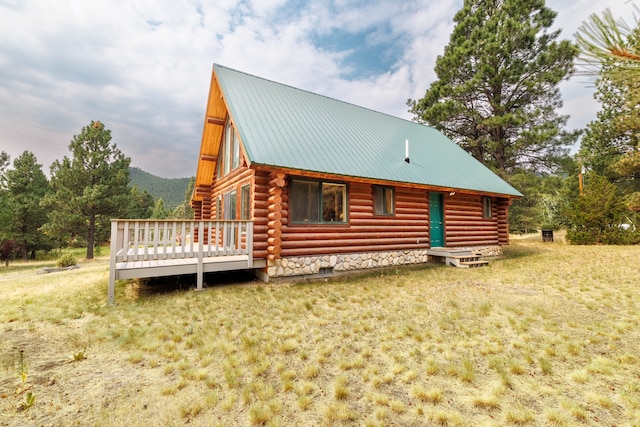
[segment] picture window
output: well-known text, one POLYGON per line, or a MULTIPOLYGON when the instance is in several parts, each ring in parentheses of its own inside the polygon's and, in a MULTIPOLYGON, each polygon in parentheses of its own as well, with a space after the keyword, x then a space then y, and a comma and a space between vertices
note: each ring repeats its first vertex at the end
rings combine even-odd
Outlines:
POLYGON ((293 180, 290 188, 291 218, 293 223, 346 223, 347 193, 346 184, 326 182, 297 180, 293 180))

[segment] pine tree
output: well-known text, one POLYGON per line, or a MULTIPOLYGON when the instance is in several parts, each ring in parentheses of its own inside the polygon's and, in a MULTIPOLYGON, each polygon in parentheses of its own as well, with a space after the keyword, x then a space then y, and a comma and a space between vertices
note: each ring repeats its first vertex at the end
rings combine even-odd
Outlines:
POLYGON ((554 175, 542 175, 526 172, 521 172, 508 177, 509 183, 518 189, 525 197, 515 200, 509 208, 509 231, 513 233, 529 233, 541 229, 548 228, 555 229, 560 228, 559 219, 559 212, 562 202, 560 190, 564 184, 564 178, 554 175))
POLYGON ((195 179, 193 176, 189 181, 184 197, 183 202, 176 207, 171 213, 171 218, 180 219, 194 219, 194 211, 191 205, 191 198, 193 194, 195 183, 195 179))
POLYGON ((6 185, 6 171, 10 162, 10 157, 6 152, 2 151, 0 153, 0 244, 9 239, 12 211, 10 204, 8 192, 6 185))
POLYGON ((154 206, 154 200, 152 195, 145 189, 141 191, 137 185, 133 185, 131 189, 131 198, 127 214, 127 218, 142 219, 150 218, 152 214, 154 206))
POLYGON ((622 20, 616 21, 608 9, 602 17, 593 14, 589 21, 580 28, 578 36, 583 62, 583 73, 597 76, 595 99, 600 102, 601 106, 596 119, 588 124, 584 137, 581 143, 580 158, 587 168, 615 183, 631 210, 640 212, 640 116, 637 111, 640 104, 640 25, 632 29, 622 20))
POLYGON ((578 137, 578 132, 566 132, 563 128, 568 118, 557 113, 562 104, 558 84, 572 73, 577 50, 570 41, 557 41, 560 30, 550 32, 556 13, 545 6, 544 0, 465 0, 463 7, 454 17, 455 26, 443 54, 437 58, 435 68, 437 79, 420 100, 409 100, 408 104, 417 121, 436 127, 461 146, 477 159, 497 171, 507 173, 520 169, 553 169, 567 153, 567 149, 578 137))
POLYGON ((592 244, 596 243, 615 244, 621 244, 638 243, 640 236, 637 230, 632 228, 626 230, 620 226, 629 222, 628 211, 618 194, 616 187, 605 178, 594 173, 590 173, 585 176, 584 194, 579 196, 574 192, 563 212, 569 223, 569 229, 566 236, 573 244, 592 244))
POLYGON ((167 212, 165 208, 164 202, 162 198, 157 198, 159 199, 156 199, 154 207, 150 218, 155 219, 166 219, 167 217, 167 212))
POLYGON ((609 70, 609 78, 616 84, 629 86, 634 88, 633 98, 637 99, 640 94, 640 40, 633 33, 639 30, 637 21, 635 27, 630 25, 623 19, 615 19, 609 8, 601 16, 594 14, 577 30, 576 39, 581 51, 580 56, 582 64, 582 73, 594 76, 600 76, 602 67, 612 64, 617 65, 609 70))
POLYGON ((130 199, 129 178, 129 169, 130 160, 111 141, 111 131, 105 128, 104 124, 98 121, 93 121, 83 128, 80 134, 74 136, 69 146, 73 158, 64 157, 61 161, 55 161, 51 167, 51 183, 54 193, 48 200, 47 205, 50 209, 50 220, 47 225, 50 232, 59 235, 63 235, 68 239, 86 238, 87 259, 92 259, 94 246, 100 239, 107 237, 110 230, 109 220, 114 217, 124 216, 130 199))
POLYGON ((11 223, 11 237, 19 245, 23 260, 27 262, 29 251, 35 256, 35 251, 39 249, 47 250, 51 248, 51 242, 40 229, 47 221, 47 210, 40 204, 50 190, 49 183, 42 170, 42 165, 38 164, 35 156, 32 152, 26 151, 13 161, 13 169, 6 172, 6 184, 12 212, 11 223))
POLYGON ((5 173, 10 161, 10 157, 5 151, 1 151, 0 154, 0 188, 4 187, 3 186, 2 184, 4 179, 5 173))

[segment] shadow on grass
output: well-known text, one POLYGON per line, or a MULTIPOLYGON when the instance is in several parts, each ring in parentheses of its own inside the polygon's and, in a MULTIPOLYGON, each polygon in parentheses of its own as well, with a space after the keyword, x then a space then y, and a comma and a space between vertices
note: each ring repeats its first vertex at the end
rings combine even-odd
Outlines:
MULTIPOLYGON (((195 274, 183 275, 131 280, 127 285, 127 292, 129 299, 143 298, 195 290, 197 286, 197 279, 195 274)), ((204 284, 202 289, 232 285, 239 285, 261 283, 252 272, 241 270, 239 271, 205 273, 203 279, 204 284)))
POLYGON ((507 246, 503 247, 503 252, 502 259, 516 259, 528 257, 544 253, 543 249, 540 245, 524 244, 513 244, 515 245, 507 246))
POLYGON ((369 279, 377 279, 384 278, 391 279, 395 277, 402 277, 411 275, 412 273, 425 271, 429 269, 445 267, 443 263, 431 260, 425 263, 378 267, 347 271, 324 275, 314 275, 307 277, 298 277, 286 278, 282 279, 293 282, 293 286, 304 286, 310 284, 341 283, 339 284, 354 283, 365 283, 369 279))

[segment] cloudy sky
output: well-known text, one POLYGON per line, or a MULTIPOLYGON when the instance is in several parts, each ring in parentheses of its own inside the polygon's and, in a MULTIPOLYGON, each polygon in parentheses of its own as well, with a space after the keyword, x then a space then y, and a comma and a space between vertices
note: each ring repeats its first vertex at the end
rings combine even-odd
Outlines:
MULTIPOLYGON (((463 1, 403 0, 116 0, 0 0, 0 149, 15 158, 25 150, 33 151, 47 174, 51 163, 69 154, 68 142, 92 120, 101 120, 112 132, 113 141, 132 161, 132 165, 163 177, 194 176, 212 67, 213 62, 400 117, 410 118, 405 103, 408 98, 420 98, 436 76, 433 71, 436 56, 442 53, 453 27, 452 19, 463 1)), ((577 28, 592 13, 601 13, 606 7, 632 23, 633 7, 628 0, 547 0, 547 5, 558 12, 554 28, 562 28, 562 37, 572 39, 577 28)), ((598 107, 592 100, 593 89, 584 77, 576 77, 562 86, 565 105, 563 113, 571 115, 569 128, 581 128, 594 117, 598 107)))

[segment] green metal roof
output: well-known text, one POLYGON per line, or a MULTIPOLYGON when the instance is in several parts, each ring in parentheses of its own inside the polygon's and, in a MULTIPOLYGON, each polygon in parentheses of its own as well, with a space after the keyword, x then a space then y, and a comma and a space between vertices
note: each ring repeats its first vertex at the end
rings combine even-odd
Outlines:
POLYGON ((217 80, 251 163, 324 173, 405 183, 420 184, 517 196, 523 195, 438 131, 430 127, 251 75, 215 64, 213 65, 217 80), (405 162, 405 140, 409 140, 410 163, 405 162))

